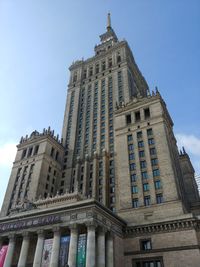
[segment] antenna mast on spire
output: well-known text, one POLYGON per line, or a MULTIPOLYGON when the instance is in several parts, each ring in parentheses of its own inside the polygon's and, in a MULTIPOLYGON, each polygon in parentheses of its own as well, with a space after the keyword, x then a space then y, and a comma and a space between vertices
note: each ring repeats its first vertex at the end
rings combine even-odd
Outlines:
POLYGON ((108 13, 107 20, 107 29, 108 31, 111 27, 111 18, 110 13, 108 13))

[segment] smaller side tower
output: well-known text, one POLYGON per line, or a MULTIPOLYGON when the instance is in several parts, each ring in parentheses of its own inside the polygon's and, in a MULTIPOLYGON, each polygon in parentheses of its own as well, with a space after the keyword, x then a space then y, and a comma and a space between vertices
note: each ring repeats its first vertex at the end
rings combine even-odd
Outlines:
POLYGON ((59 140, 58 136, 54 136, 54 132, 50 128, 44 129, 42 134, 36 131, 34 131, 29 137, 21 138, 20 143, 17 147, 18 148, 8 185, 1 212, 1 218, 13 212, 18 212, 22 209, 30 208, 33 201, 41 197, 46 198, 48 195, 55 196, 60 185, 61 170, 62 166, 62 161, 64 154, 64 149, 61 142, 59 140))

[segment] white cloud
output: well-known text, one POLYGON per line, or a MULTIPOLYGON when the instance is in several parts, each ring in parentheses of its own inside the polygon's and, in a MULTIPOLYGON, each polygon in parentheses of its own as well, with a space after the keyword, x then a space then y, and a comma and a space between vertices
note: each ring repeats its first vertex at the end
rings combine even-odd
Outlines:
POLYGON ((180 147, 184 146, 187 151, 197 156, 200 156, 200 138, 198 138, 193 135, 180 134, 176 134, 176 137, 178 142, 178 146, 180 147))

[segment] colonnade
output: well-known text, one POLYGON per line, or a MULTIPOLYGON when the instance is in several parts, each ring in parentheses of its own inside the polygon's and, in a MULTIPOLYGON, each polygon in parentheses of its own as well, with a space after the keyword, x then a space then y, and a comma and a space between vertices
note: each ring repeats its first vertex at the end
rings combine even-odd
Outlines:
MULTIPOLYGON (((86 258, 86 267, 114 267, 113 244, 113 234, 109 233, 103 228, 97 228, 95 224, 88 223, 90 224, 86 224, 87 228, 87 235, 86 258)), ((75 225, 70 226, 70 240, 68 258, 68 267, 76 267, 77 253, 77 249, 79 232, 79 228, 77 224, 73 224, 75 225)), ((57 227, 53 229, 53 242, 50 263, 49 267, 58 267, 60 244, 61 233, 60 228, 57 227)), ((41 267, 43 249, 45 240, 45 234, 43 230, 37 231, 37 241, 33 263, 33 267, 41 267)), ((23 233, 23 238, 17 267, 26 267, 28 252, 31 239, 29 232, 23 233)), ((9 241, 8 248, 4 264, 4 267, 11 267, 14 252, 16 243, 16 239, 14 235, 9 235, 9 241)), ((0 248, 1 246, 1 239, 0 241, 0 248)))

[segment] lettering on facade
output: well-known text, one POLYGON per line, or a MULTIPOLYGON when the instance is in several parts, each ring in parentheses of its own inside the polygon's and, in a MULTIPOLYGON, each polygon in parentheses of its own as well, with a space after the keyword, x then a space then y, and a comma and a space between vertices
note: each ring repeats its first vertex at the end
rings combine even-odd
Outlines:
POLYGON ((46 216, 35 218, 24 220, 19 220, 14 222, 8 223, 6 223, 0 224, 0 233, 8 231, 20 230, 21 229, 32 227, 47 225, 61 222, 61 216, 59 215, 48 215, 50 216, 46 216))

